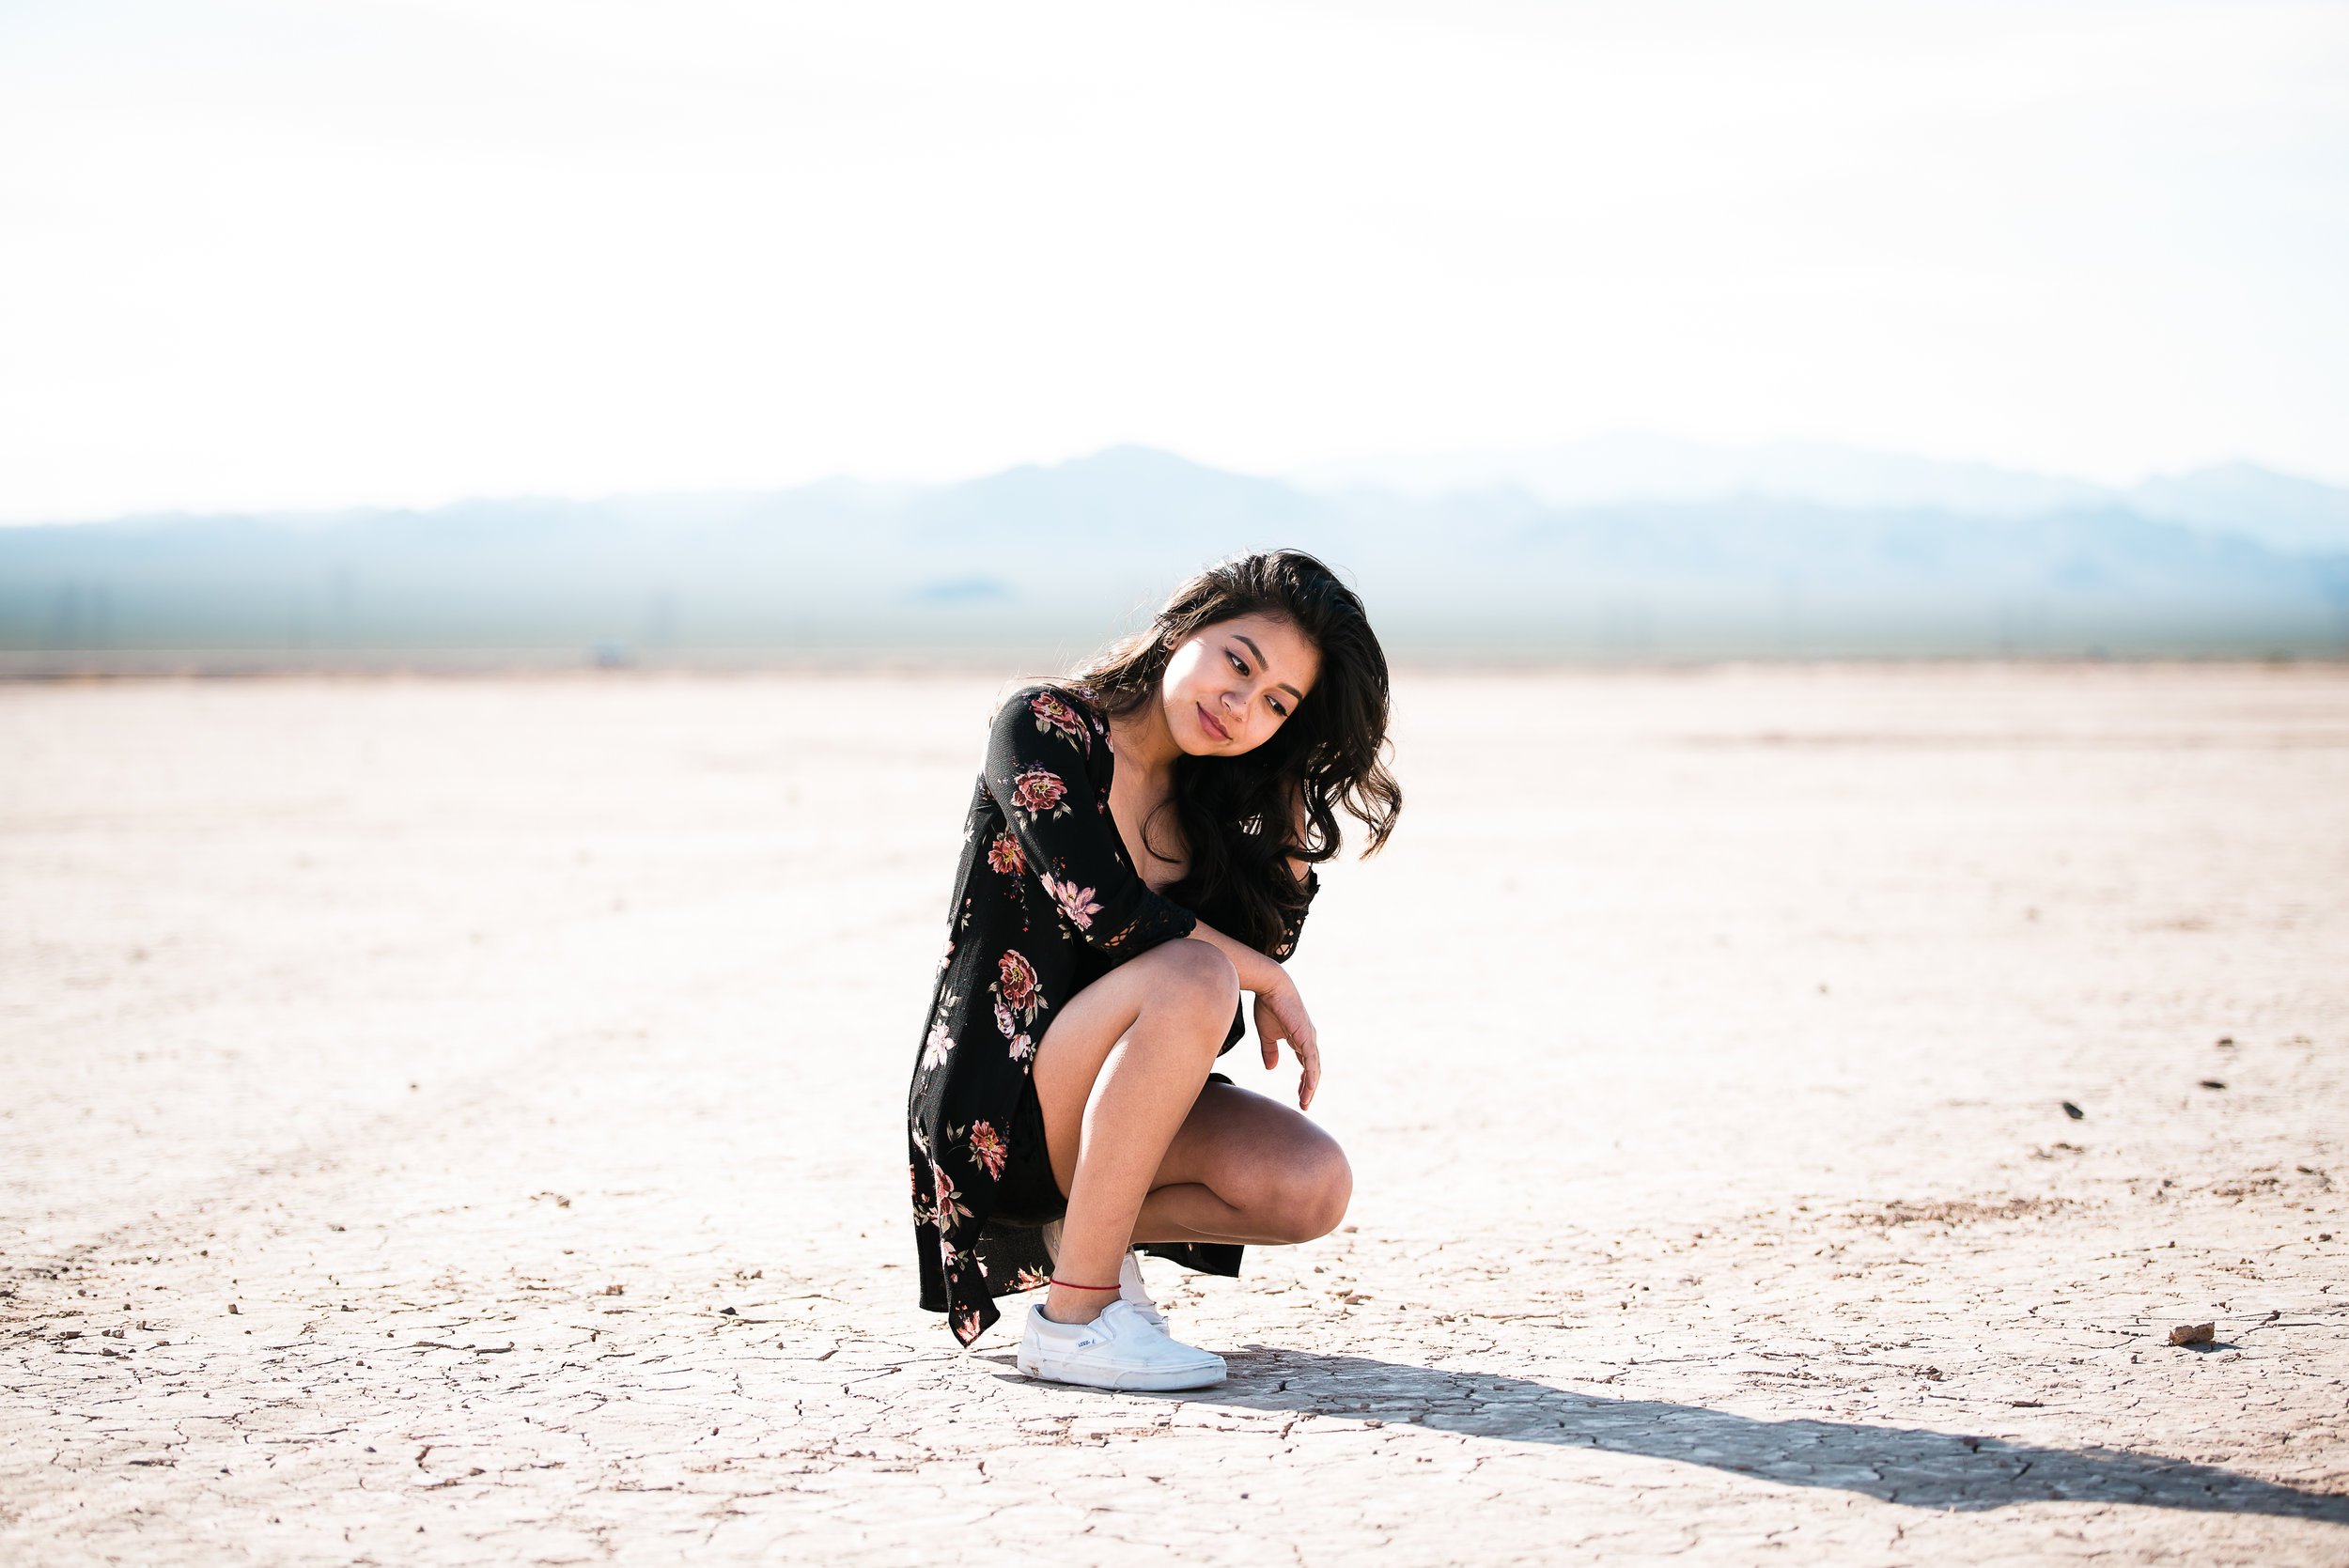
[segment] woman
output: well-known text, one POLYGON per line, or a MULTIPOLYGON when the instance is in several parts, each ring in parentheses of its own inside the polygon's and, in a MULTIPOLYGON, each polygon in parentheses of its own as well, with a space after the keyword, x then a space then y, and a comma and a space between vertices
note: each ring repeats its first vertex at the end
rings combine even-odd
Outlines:
POLYGON ((1281 550, 1221 561, 1179 585, 1150 625, 1065 681, 1024 687, 999 707, 971 806, 948 937, 910 1088, 911 1188, 926 1309, 943 1312, 966 1347, 998 1317, 994 1296, 1049 1286, 1029 1315, 1016 1361, 1030 1376, 1105 1388, 1190 1389, 1221 1379, 1221 1358, 1174 1340, 1143 1287, 1133 1244, 1202 1271, 1236 1277, 1244 1243, 1301 1243, 1334 1229, 1350 1196, 1350 1172, 1337 1143, 1304 1116, 1322 1075, 1314 1025, 1284 967, 1319 881, 1313 865, 1339 849, 1338 804, 1365 824, 1374 853, 1390 835, 1402 797, 1382 761, 1389 706, 1387 663, 1357 597, 1314 556, 1281 550), (1266 1068, 1285 1038, 1301 1067, 1297 1111, 1238 1087, 1210 1065, 1241 1036, 1240 992, 1250 993, 1266 1068))

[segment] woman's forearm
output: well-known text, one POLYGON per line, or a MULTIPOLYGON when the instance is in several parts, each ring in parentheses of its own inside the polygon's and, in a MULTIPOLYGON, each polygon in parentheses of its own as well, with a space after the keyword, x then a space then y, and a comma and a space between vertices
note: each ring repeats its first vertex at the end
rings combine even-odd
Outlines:
POLYGON ((1191 938, 1208 942, 1221 951, 1234 965, 1242 991, 1260 994, 1277 989, 1286 982, 1285 970, 1280 963, 1264 953, 1221 932, 1200 920, 1190 934, 1191 938))

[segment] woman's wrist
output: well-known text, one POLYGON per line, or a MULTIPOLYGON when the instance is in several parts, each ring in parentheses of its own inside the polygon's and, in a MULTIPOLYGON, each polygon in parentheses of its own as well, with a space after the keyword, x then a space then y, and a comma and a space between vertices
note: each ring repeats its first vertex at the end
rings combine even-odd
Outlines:
POLYGON ((1268 956, 1258 954, 1262 965, 1260 972, 1253 976, 1244 971, 1239 976, 1242 990, 1266 998, 1275 997, 1292 988, 1293 985, 1283 965, 1268 956))
POLYGON ((1238 955, 1235 959, 1235 968, 1241 991, 1261 996, 1276 994, 1289 986, 1288 976, 1279 962, 1257 951, 1237 943, 1238 955))
POLYGON ((1290 983, 1282 963, 1268 955, 1219 931, 1201 921, 1196 923, 1191 936, 1218 948, 1233 963, 1240 988, 1245 992, 1260 995, 1271 995, 1286 988, 1290 983))
POLYGON ((1232 939, 1232 954, 1238 981, 1242 991, 1259 995, 1272 994, 1286 986, 1288 980, 1285 970, 1278 961, 1257 949, 1232 939))

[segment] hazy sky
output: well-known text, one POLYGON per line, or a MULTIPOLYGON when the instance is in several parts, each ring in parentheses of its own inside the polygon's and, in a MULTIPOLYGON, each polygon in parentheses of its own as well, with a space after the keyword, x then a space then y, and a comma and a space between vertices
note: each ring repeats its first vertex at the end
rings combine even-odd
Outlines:
POLYGON ((80 517, 134 508, 429 502, 459 495, 776 485, 824 474, 944 478, 1133 440, 1254 472, 1377 451, 1535 445, 1624 428, 1727 441, 1801 436, 2122 479, 2234 457, 2349 481, 2349 4, 1850 3, 950 5, 341 0, 306 4, 0 0, 0 518, 80 517))

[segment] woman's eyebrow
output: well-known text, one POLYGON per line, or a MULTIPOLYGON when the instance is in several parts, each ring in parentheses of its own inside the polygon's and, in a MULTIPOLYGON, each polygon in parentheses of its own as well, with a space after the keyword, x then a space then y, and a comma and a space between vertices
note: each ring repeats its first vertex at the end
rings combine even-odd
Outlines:
MULTIPOLYGON (((1260 669, 1268 669, 1268 661, 1253 640, 1242 633, 1233 633, 1237 640, 1246 644, 1255 659, 1260 669)), ((1289 683, 1280 682, 1282 688, 1289 691, 1301 703, 1306 695, 1289 683)))

